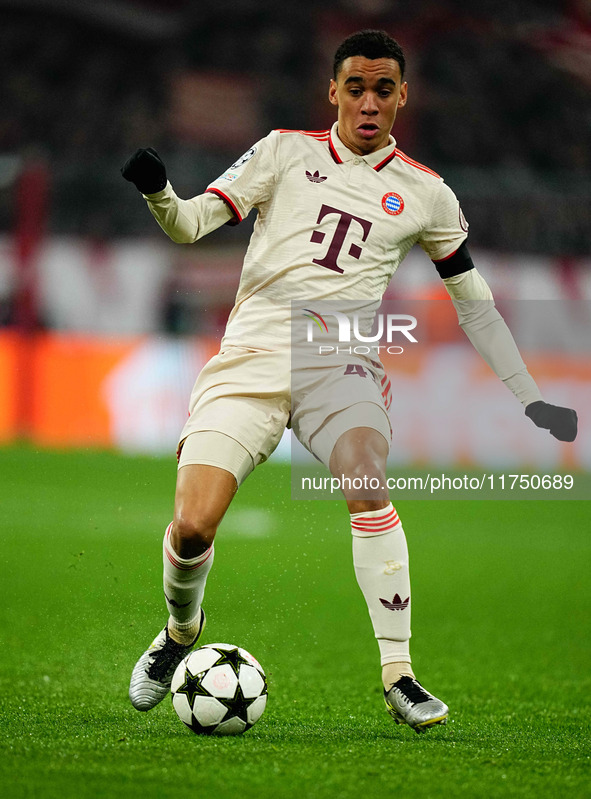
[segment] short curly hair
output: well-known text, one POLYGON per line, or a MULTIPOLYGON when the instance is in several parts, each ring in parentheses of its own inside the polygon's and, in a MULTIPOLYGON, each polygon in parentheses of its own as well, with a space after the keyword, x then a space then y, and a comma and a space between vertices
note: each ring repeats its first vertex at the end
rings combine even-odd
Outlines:
POLYGON ((334 56, 333 69, 334 79, 336 80, 343 62, 348 58, 354 56, 361 56, 369 59, 388 58, 398 61, 401 77, 403 77, 405 69, 405 59, 403 51, 399 43, 383 30, 377 30, 367 29, 353 34, 348 37, 339 45, 334 56))

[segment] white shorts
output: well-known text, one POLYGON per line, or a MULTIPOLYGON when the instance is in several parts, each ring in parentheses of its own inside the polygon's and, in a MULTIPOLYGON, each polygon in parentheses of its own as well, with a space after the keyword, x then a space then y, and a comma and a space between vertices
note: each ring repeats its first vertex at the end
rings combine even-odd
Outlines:
POLYGON ((342 434, 352 429, 362 427, 374 429, 382 434, 389 446, 391 439, 391 429, 388 416, 384 409, 372 402, 361 402, 346 408, 333 414, 312 437, 307 448, 316 458, 329 468, 330 458, 335 445, 342 434))
POLYGON ((218 431, 234 439, 248 451, 256 466, 265 461, 277 446, 288 423, 290 412, 290 363, 289 352, 254 350, 232 347, 214 356, 201 371, 193 388, 189 409, 189 417, 181 433, 180 443, 191 433, 203 431, 218 431))
POLYGON ((313 454, 327 466, 334 445, 342 433, 357 427, 368 427, 378 430, 390 444, 391 430, 387 409, 390 396, 390 382, 386 376, 381 363, 361 356, 344 354, 309 357, 305 357, 296 364, 292 362, 292 413, 291 426, 298 440, 313 454))
POLYGON ((211 358, 199 375, 191 395, 189 417, 180 436, 179 455, 184 441, 191 434, 209 431, 223 434, 238 444, 238 449, 224 439, 216 439, 199 436, 192 437, 190 454, 180 458, 179 467, 188 463, 205 463, 223 468, 235 475, 239 484, 254 467, 266 460, 278 444, 286 427, 291 425, 298 440, 327 467, 333 447, 341 434, 355 427, 368 427, 378 430, 389 443, 391 431, 385 403, 384 378, 382 365, 360 357, 321 358, 312 368, 307 367, 291 374, 290 351, 269 351, 232 347, 211 358), (244 455, 243 450, 247 452, 252 462, 244 455))

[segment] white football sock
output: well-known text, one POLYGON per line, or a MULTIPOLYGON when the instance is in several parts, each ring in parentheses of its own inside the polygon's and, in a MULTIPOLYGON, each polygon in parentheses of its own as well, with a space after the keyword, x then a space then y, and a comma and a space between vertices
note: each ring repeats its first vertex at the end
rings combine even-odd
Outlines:
POLYGON ((170 615, 167 627, 172 638, 180 643, 187 644, 192 642, 197 634, 201 618, 200 608, 204 593, 206 581, 214 559, 214 544, 200 556, 190 559, 183 559, 176 554, 170 540, 172 522, 165 532, 163 543, 163 585, 166 602, 170 615))
POLYGON ((410 628, 410 586, 407 543, 398 515, 390 502, 386 508, 351 515, 353 542, 353 562, 358 583, 364 595, 379 646, 382 666, 392 663, 399 665, 411 662, 409 650, 410 628))

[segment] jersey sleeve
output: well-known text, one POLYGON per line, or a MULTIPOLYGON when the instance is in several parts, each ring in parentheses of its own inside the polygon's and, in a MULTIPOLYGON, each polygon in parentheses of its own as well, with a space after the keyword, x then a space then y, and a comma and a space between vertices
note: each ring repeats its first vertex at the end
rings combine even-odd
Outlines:
POLYGON ((149 195, 143 195, 148 205, 150 211, 164 232, 176 243, 193 243, 222 225, 232 220, 232 213, 221 199, 212 194, 201 194, 189 200, 184 200, 178 197, 168 181, 166 186, 162 191, 149 195))
POLYGON ((250 148, 219 177, 208 186, 206 191, 217 195, 228 205, 238 222, 245 218, 253 208, 257 208, 270 199, 278 177, 278 154, 279 134, 275 130, 250 148))
POLYGON ((444 260, 453 254, 467 238, 468 226, 461 210, 459 202, 453 191, 444 182, 440 181, 435 192, 430 215, 419 237, 419 243, 432 261, 444 260))
POLYGON ((522 403, 526 407, 534 401, 542 400, 542 396, 536 383, 529 373, 510 331, 494 304, 493 295, 484 278, 474 268, 466 272, 443 280, 458 315, 459 323, 476 350, 502 381, 522 403))

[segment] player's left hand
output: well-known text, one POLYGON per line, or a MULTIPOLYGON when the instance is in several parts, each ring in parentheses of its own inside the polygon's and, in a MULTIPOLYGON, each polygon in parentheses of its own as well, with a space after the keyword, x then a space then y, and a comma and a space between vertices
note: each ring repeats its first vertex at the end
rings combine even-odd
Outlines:
POLYGON ((560 441, 571 442, 575 440, 577 433, 577 428, 578 420, 577 413, 572 409, 552 405, 540 400, 530 403, 525 410, 525 414, 540 428, 548 429, 553 436, 560 441))

